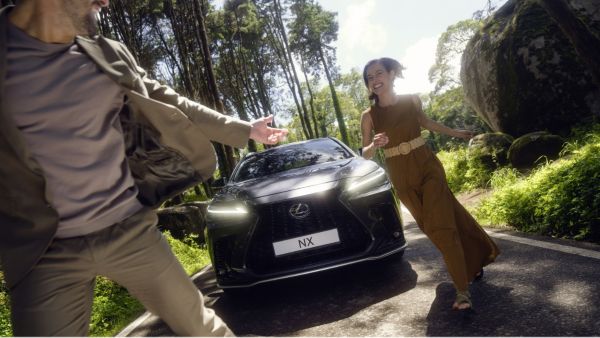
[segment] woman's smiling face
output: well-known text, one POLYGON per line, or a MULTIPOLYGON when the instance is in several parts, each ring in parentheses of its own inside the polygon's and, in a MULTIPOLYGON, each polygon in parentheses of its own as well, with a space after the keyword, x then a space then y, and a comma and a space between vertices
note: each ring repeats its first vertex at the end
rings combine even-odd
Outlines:
POLYGON ((393 82, 395 75, 393 71, 388 72, 384 66, 380 62, 376 62, 367 68, 367 83, 369 91, 377 95, 389 90, 390 92, 393 88, 393 82))

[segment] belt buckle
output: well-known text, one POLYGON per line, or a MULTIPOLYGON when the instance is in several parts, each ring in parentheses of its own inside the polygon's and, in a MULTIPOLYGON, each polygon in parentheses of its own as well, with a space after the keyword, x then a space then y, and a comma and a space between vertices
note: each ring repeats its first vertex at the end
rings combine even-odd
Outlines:
POLYGON ((409 154, 412 149, 410 143, 406 142, 405 142, 398 144, 398 150, 401 155, 405 155, 409 154))

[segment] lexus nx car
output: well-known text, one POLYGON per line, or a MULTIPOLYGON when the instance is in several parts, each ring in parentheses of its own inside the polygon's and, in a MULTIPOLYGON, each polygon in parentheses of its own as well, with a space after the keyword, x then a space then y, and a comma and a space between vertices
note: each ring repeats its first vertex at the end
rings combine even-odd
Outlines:
POLYGON ((336 268, 360 262, 380 259, 393 254, 402 255, 406 246, 399 206, 385 171, 376 163, 358 156, 349 148, 335 138, 322 138, 282 145, 260 152, 247 154, 235 168, 229 180, 207 207, 206 234, 208 248, 219 286, 225 290, 249 286, 336 268))

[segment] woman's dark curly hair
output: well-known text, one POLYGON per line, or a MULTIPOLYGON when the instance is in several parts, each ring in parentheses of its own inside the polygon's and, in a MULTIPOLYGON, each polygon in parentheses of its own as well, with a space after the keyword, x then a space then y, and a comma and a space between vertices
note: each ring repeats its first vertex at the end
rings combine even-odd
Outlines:
MULTIPOLYGON (((394 59, 386 57, 381 57, 383 58, 374 59, 370 61, 364 66, 363 71, 363 80, 368 89, 367 69, 374 64, 379 63, 385 68, 387 72, 394 71, 397 78, 403 78, 403 74, 402 72, 405 68, 401 63, 394 59)), ((369 99, 372 100, 378 101, 377 95, 372 92, 369 96, 369 99)))

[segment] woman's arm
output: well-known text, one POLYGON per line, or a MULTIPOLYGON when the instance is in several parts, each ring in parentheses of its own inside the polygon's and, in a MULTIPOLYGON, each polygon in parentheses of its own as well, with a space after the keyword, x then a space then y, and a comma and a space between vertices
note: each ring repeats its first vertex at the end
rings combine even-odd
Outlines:
POLYGON ((361 116, 361 123, 362 145, 363 145, 362 152, 362 156, 367 159, 370 159, 374 156, 376 149, 382 147, 388 143, 388 139, 386 133, 381 133, 375 134, 374 137, 371 136, 373 131, 373 125, 369 111, 368 109, 367 111, 363 112, 361 116))
POLYGON ((431 131, 451 136, 468 140, 474 136, 474 134, 472 131, 456 129, 450 128, 440 123, 430 119, 423 112, 421 100, 415 95, 413 97, 413 101, 417 107, 418 121, 422 127, 431 131))
POLYGON ((361 116, 361 123, 362 145, 362 156, 367 159, 369 159, 373 157, 374 152, 372 140, 372 122, 368 111, 364 111, 361 116))

